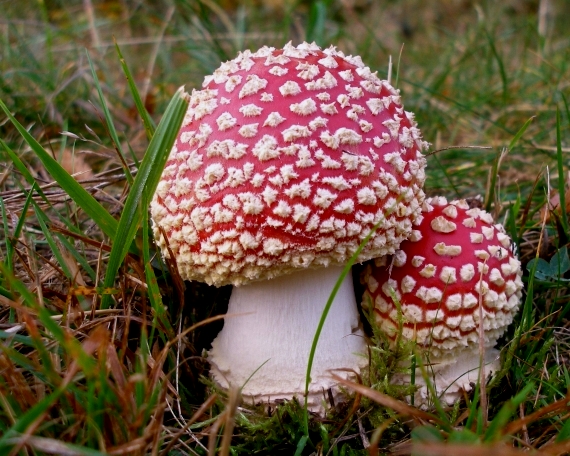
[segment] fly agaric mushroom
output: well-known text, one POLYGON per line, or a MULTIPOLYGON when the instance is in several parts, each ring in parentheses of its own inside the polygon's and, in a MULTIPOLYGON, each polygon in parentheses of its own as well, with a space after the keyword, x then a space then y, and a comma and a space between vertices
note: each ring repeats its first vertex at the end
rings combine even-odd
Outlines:
MULTIPOLYGON (((490 214, 478 208, 470 208, 464 199, 448 202, 442 196, 426 200, 424 218, 408 241, 403 242, 395 255, 378 259, 363 271, 362 281, 366 287, 362 306, 372 307, 377 323, 394 344, 400 331, 404 340, 413 341, 429 355, 428 373, 435 377, 433 385, 443 401, 450 405, 461 397, 462 392, 471 390, 470 384, 479 381, 480 322, 482 317, 485 373, 500 369, 498 350, 492 348, 511 322, 519 306, 523 287, 520 264, 513 253, 510 239, 500 224, 495 224, 490 214)), ((429 398, 425 381, 419 373, 415 378, 419 388, 414 397, 415 404, 427 406, 429 398)), ((402 376, 394 380, 400 383, 409 381, 410 377, 402 376)))
MULTIPOLYGON (((224 325, 209 354, 212 376, 222 386, 243 386, 242 395, 254 402, 270 402, 303 394, 308 355, 321 313, 337 278, 362 241, 377 224, 378 228, 356 261, 393 253, 421 218, 425 160, 421 153, 426 146, 411 114, 403 110, 398 92, 364 65, 359 57, 347 56, 332 47, 323 51, 315 44, 304 43, 296 47, 289 44, 282 49, 264 47, 253 53, 247 50, 223 65, 203 82, 203 90, 194 91, 179 136, 167 162, 151 206, 155 237, 165 257, 174 256, 181 278, 216 285, 234 284, 228 310, 224 325)), ((313 369, 309 406, 318 410, 323 391, 334 386, 327 370, 338 368, 359 370, 364 360, 354 353, 365 351, 351 278, 347 278, 338 292, 320 338, 313 369)))

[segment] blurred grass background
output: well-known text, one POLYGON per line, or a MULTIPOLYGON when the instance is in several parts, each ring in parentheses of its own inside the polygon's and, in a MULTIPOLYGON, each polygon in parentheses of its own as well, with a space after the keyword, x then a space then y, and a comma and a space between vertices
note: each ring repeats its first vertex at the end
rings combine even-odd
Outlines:
MULTIPOLYGON (((117 42, 149 115, 158 123, 177 87, 200 88, 203 77, 241 50, 308 40, 355 54, 385 79, 390 56, 393 62, 392 83, 401 90, 405 109, 414 112, 425 139, 431 143, 426 193, 450 198, 480 195, 517 242, 524 266, 532 257, 561 261, 570 234, 557 213, 540 212, 556 193, 565 193, 570 147, 570 4, 567 0, 441 1, 404 0, 236 1, 230 0, 0 1, 0 98, 23 127, 116 218, 123 213, 133 177, 148 146, 148 137, 114 46, 117 42), (100 96, 104 96, 109 112, 104 111, 100 96)), ((16 442, 6 454, 91 454, 86 447, 118 454, 214 454, 217 448, 225 454, 293 454, 303 436, 300 411, 292 403, 270 418, 239 410, 233 397, 217 403, 199 377, 205 367, 199 356, 216 330, 197 329, 180 339, 184 347, 167 343, 173 331, 224 311, 204 310, 202 304, 227 300, 227 292, 187 283, 184 306, 177 277, 159 276, 159 287, 171 322, 157 321, 146 335, 146 294, 133 283, 146 282, 144 263, 132 248, 129 265, 119 271, 114 292, 98 288, 112 242, 72 204, 6 115, 0 117, 0 197, 3 225, 0 294, 0 370, 0 438, 9 431, 16 442), (69 321, 70 304, 82 307, 95 294, 115 293, 113 309, 92 308, 91 321, 69 321), (46 207, 7 152, 12 149, 54 206, 46 207), (74 331, 60 335, 36 307, 36 300, 74 331), (221 438, 230 418, 238 420, 232 446, 221 438), (49 412, 37 407, 58 392, 65 399, 49 412), (176 393, 158 372, 164 371, 171 380, 177 370, 176 393), (74 267, 81 271, 83 284, 69 280, 74 267), (95 364, 86 360, 97 350, 106 350, 95 364), (78 368, 71 354, 87 354, 78 368), (58 227, 57 243, 48 233, 58 227), (17 334, 26 322, 29 335, 17 334), (53 221, 63 219, 67 232, 53 221), (98 322, 110 331, 95 331, 98 322), (26 295, 24 284, 38 296, 26 295)), ((567 270, 554 263, 538 280, 525 276, 529 293, 525 309, 502 342, 509 362, 492 392, 489 432, 476 399, 442 414, 431 425, 409 433, 410 423, 393 412, 364 401, 356 419, 344 422, 344 416, 311 423, 311 441, 302 454, 368 454, 366 440, 408 455, 410 440, 428 445, 420 454, 457 454, 465 448, 437 448, 440 443, 486 443, 469 454, 506 451, 500 442, 507 440, 517 448, 539 448, 547 454, 566 454, 561 446, 570 436, 567 390, 570 385, 567 270)), ((144 235, 136 238, 148 261, 149 251, 144 235)), ((374 388, 390 392, 384 383, 374 388)))

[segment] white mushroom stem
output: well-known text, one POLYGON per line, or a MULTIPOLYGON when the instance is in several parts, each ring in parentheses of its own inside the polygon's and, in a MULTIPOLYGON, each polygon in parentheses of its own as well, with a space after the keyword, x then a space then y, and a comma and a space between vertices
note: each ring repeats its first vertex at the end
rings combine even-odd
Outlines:
MULTIPOLYGON (((480 355, 477 348, 469 347, 454 354, 454 359, 439 360, 431 357, 429 361, 430 365, 424 366, 428 381, 430 382, 443 405, 452 405, 463 397, 464 392, 470 392, 473 386, 480 381, 480 355)), ((414 405, 428 409, 433 403, 433 399, 428 389, 426 380, 422 375, 421 369, 417 367, 415 377, 415 384, 418 388, 414 396, 414 405)), ((486 348, 483 360, 485 382, 500 369, 499 351, 493 348, 486 348)), ((409 384, 411 380, 410 374, 398 374, 394 379, 394 383, 409 384)))
MULTIPOLYGON (((307 365, 313 339, 324 308, 334 286, 342 271, 342 267, 331 267, 317 270, 310 269, 266 281, 256 282, 238 287, 234 287, 223 329, 214 341, 209 356, 212 365, 211 374, 219 385, 226 388, 230 385, 243 386, 242 395, 248 403, 270 403, 295 396, 303 403, 307 365)), ((358 373, 365 363, 365 341, 359 325, 359 317, 353 289, 352 276, 345 278, 336 295, 320 336, 312 367, 309 400, 309 408, 320 413, 329 388, 333 389, 333 395, 338 396, 339 391, 330 375, 330 369, 352 369, 358 373)), ((349 378, 349 373, 342 371, 336 373, 349 378)))

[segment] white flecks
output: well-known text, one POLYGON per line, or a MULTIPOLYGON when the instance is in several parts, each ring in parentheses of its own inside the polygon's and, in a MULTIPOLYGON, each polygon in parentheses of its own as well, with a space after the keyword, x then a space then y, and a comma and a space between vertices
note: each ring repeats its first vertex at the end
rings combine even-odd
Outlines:
POLYGON ((269 93, 265 92, 263 93, 262 93, 260 97, 260 101, 265 102, 269 102, 273 101, 273 95, 269 93))
POLYGON ((293 207, 293 213, 292 217, 295 222, 298 223, 305 223, 307 219, 311 212, 310 208, 301 204, 295 204, 293 207))
POLYGON ((286 120, 286 118, 282 116, 279 112, 271 112, 266 119, 263 125, 264 126, 275 127, 282 123, 282 122, 286 120))
POLYGON ((454 219, 457 218, 458 213, 457 208, 455 205, 449 205, 442 210, 443 213, 450 218, 454 219))
POLYGON ((280 93, 284 96, 293 96, 298 94, 301 92, 301 88, 297 82, 293 81, 288 81, 279 87, 279 89, 280 93))
POLYGON ((224 131, 232 127, 236 124, 237 120, 237 119, 233 117, 230 113, 226 112, 222 114, 216 119, 216 122, 220 131, 224 131))
POLYGON ((355 87, 348 85, 344 87, 347 91, 350 98, 357 99, 361 98, 364 94, 363 89, 360 87, 355 87))
POLYGON ((332 149, 338 149, 339 145, 339 139, 333 135, 331 135, 329 131, 323 131, 320 136, 320 140, 328 147, 332 149))
POLYGON ((402 279, 401 284, 401 289, 402 293, 409 293, 413 291, 417 282, 409 275, 407 275, 402 279))
POLYGON ((272 256, 276 256, 281 254, 285 250, 286 246, 281 240, 274 238, 270 238, 263 241, 263 249, 264 253, 272 256))
POLYGON ((265 203, 269 206, 275 202, 277 198, 278 192, 273 188, 269 186, 266 186, 264 190, 261 194, 265 203))
MULTIPOLYGON (((316 151, 314 155, 317 159, 321 161, 321 166, 326 169, 337 169, 341 167, 341 163, 333 159, 328 155, 323 152, 322 149, 320 149, 316 151)), ((318 178, 318 174, 316 177, 318 178)))
POLYGON ((328 55, 324 58, 318 59, 318 63, 322 65, 327 68, 334 68, 338 67, 338 63, 334 57, 330 55, 328 55))
POLYGON ((338 113, 337 108, 336 110, 335 103, 337 103, 333 101, 333 102, 327 104, 323 103, 320 104, 320 108, 321 110, 324 114, 333 115, 338 113))
POLYGON ((476 223, 474 218, 472 217, 470 217, 463 220, 462 223, 466 228, 474 228, 476 227, 476 223))
POLYGON ((237 143, 231 139, 225 139, 222 141, 214 141, 210 144, 206 150, 206 157, 222 157, 226 159, 238 159, 242 157, 246 154, 247 150, 247 144, 237 143))
POLYGON ((420 230, 412 230, 412 231, 408 239, 409 241, 414 242, 419 242, 423 237, 423 236, 420 230))
POLYGON ((392 262, 393 266, 397 267, 401 267, 405 265, 407 261, 407 255, 405 251, 401 250, 397 250, 394 254, 392 258, 392 262))
POLYGON ((218 181, 223 177, 225 173, 225 169, 222 165, 218 163, 208 165, 205 169, 203 179, 210 185, 211 185, 218 181))
POLYGON ((252 150, 252 154, 256 156, 260 161, 265 161, 276 158, 281 154, 277 146, 278 145, 277 141, 273 136, 269 135, 264 135, 254 146, 252 150))
POLYGON ((290 188, 286 189, 284 192, 287 196, 291 198, 298 197, 305 199, 309 197, 312 191, 311 186, 309 179, 304 179, 303 181, 297 184, 293 184, 290 188))
POLYGON ((377 136, 373 138, 373 142, 375 147, 379 148, 388 143, 391 142, 391 138, 390 138, 389 134, 384 132, 382 135, 382 138, 381 138, 377 136))
POLYGON ((445 256, 457 256, 461 254, 462 248, 460 245, 447 245, 443 242, 440 242, 435 245, 433 249, 438 255, 445 256))
POLYGON ((341 94, 337 96, 337 101, 342 108, 346 108, 350 106, 350 98, 345 94, 341 94))
POLYGON ((366 101, 366 104, 370 110, 372 114, 376 116, 378 113, 384 110, 384 104, 383 104, 381 99, 377 98, 370 98, 370 99, 366 101))
POLYGON ((264 207, 263 203, 260 197, 251 192, 244 192, 237 195, 242 203, 243 211, 245 214, 256 215, 262 212, 264 207))
POLYGON ((359 125, 362 131, 366 133, 370 131, 373 127, 373 124, 365 120, 360 120, 359 123, 359 125))
POLYGON ((292 209, 290 205, 285 201, 281 200, 273 210, 274 214, 284 218, 289 217, 292 211, 292 209))
POLYGON ((429 287, 421 286, 416 293, 416 297, 427 303, 431 303, 440 302, 442 298, 443 294, 439 288, 435 287, 429 287))
POLYGON ((460 276, 462 281, 465 282, 471 281, 475 275, 475 270, 473 265, 471 264, 466 264, 461 267, 460 272, 460 276))
POLYGON ((445 303, 447 308, 452 311, 454 311, 459 310, 462 306, 462 295, 458 293, 448 296, 445 303))
POLYGON ((480 273, 487 274, 489 270, 489 266, 486 264, 482 262, 478 262, 477 266, 478 268, 478 272, 480 273))
POLYGON ((371 188, 367 187, 362 187, 364 188, 359 189, 357 193, 357 197, 359 204, 366 205, 372 205, 376 204, 377 200, 376 194, 375 193, 371 188))
POLYGON ((311 158, 311 154, 309 150, 306 146, 302 146, 299 150, 298 155, 298 159, 295 163, 296 166, 300 168, 307 168, 315 165, 317 163, 311 158))
POLYGON ((261 90, 266 88, 268 81, 254 74, 251 74, 247 76, 245 84, 242 87, 239 93, 239 98, 241 99, 247 96, 253 95, 261 90))
POLYGON ((271 74, 275 76, 282 76, 288 73, 288 69, 280 66, 278 65, 274 65, 268 72, 271 74))
POLYGON ((450 233, 456 230, 457 227, 455 223, 449 220, 442 216, 437 216, 431 221, 430 225, 433 230, 437 232, 444 233, 450 233))
POLYGON ((240 75, 231 75, 227 80, 225 84, 225 90, 229 93, 230 93, 240 84, 242 80, 242 76, 240 75))
POLYGON ((334 132, 334 137, 338 138, 339 143, 343 145, 347 144, 350 145, 356 145, 362 143, 362 136, 355 131, 349 128, 342 127, 338 129, 334 132))
POLYGON ((348 82, 350 82, 354 80, 354 76, 351 69, 346 69, 348 70, 341 71, 338 73, 340 77, 344 80, 348 82))
POLYGON ((423 320, 423 313, 422 309, 418 306, 411 304, 405 306, 402 310, 403 315, 406 320, 410 323, 421 323, 423 320))
POLYGON ((220 104, 222 105, 226 105, 230 104, 231 101, 227 98, 225 97, 220 97, 220 104))
POLYGON ((483 250, 475 250, 474 253, 475 257, 485 261, 486 260, 490 257, 490 255, 487 251, 483 250))
POLYGON ((448 266, 444 266, 440 274, 440 279, 443 283, 448 284, 456 283, 457 279, 456 274, 456 268, 454 267, 448 266))
POLYGON ((307 137, 311 136, 311 132, 308 127, 300 125, 293 125, 282 132, 283 139, 287 142, 291 142, 295 141, 300 138, 307 137))
POLYGON ((315 78, 320 72, 318 65, 311 64, 302 62, 300 62, 295 69, 301 71, 296 75, 302 79, 307 80, 311 80, 315 78))
POLYGON ((239 239, 239 241, 243 248, 247 250, 250 249, 255 249, 259 247, 260 242, 256 239, 254 235, 247 231, 246 231, 242 233, 241 232, 239 239))
POLYGON ((263 110, 264 109, 260 107, 252 103, 252 104, 243 105, 243 106, 239 108, 239 112, 241 113, 246 117, 252 117, 257 116, 261 114, 263 110))
POLYGON ((240 128, 238 132, 242 137, 246 138, 250 138, 256 136, 258 132, 258 123, 254 123, 252 124, 248 124, 244 125, 240 128))
POLYGON ((360 82, 360 84, 364 89, 365 90, 370 93, 379 94, 381 90, 381 87, 373 82, 368 80, 365 80, 360 82))
POLYGON ((494 284, 498 286, 502 286, 505 282, 505 281, 501 273, 498 268, 493 268, 490 273, 489 276, 489 281, 494 284))
POLYGON ((307 116, 315 112, 317 109, 315 101, 311 98, 309 98, 299 103, 294 103, 290 105, 290 110, 294 113, 303 116, 307 116))
POLYGON ((313 131, 317 130, 319 128, 325 128, 328 122, 328 119, 319 116, 315 118, 309 122, 309 128, 313 131))
POLYGON ((257 188, 261 186, 262 185, 264 180, 265 180, 265 176, 263 174, 257 173, 251 178, 251 181, 250 181, 253 187, 257 188))
POLYGON ((328 71, 326 71, 323 77, 317 79, 309 82, 305 83, 305 87, 309 90, 325 90, 334 88, 337 84, 337 81, 332 74, 328 71))
POLYGON ((492 240, 494 235, 494 227, 492 226, 484 226, 480 229, 487 240, 492 240))
POLYGON ((485 211, 481 210, 479 214, 480 219, 484 222, 490 224, 488 225, 493 225, 494 223, 494 221, 492 215, 485 211))
POLYGON ((203 163, 203 156, 196 151, 192 151, 189 156, 186 163, 187 163, 188 167, 191 171, 195 171, 201 167, 203 163))
POLYGON ((420 267, 423 263, 425 261, 425 257, 417 255, 416 255, 412 258, 411 262, 414 267, 420 267))
POLYGON ((338 196, 338 195, 327 190, 328 189, 319 188, 316 190, 316 194, 313 199, 313 204, 320 207, 324 209, 328 208, 332 203, 338 196))
POLYGON ((393 139, 399 138, 398 137, 398 132, 400 127, 400 123, 401 119, 397 116, 395 116, 394 119, 390 119, 383 122, 382 123, 389 131, 392 138, 393 139))
POLYGON ((509 236, 503 233, 499 232, 498 234, 497 232, 497 238, 504 248, 509 249, 511 246, 511 242, 509 236))
POLYGON ((354 201, 351 199, 345 199, 337 205, 334 208, 335 211, 340 213, 349 214, 353 212, 354 210, 354 201))
POLYGON ((353 186, 341 175, 333 177, 323 177, 322 182, 331 186, 337 190, 341 191, 344 190, 351 188, 353 186))
POLYGON ((218 102, 216 98, 213 98, 208 100, 202 101, 194 108, 194 114, 195 120, 199 120, 205 116, 212 113, 216 108, 218 106, 218 102))
POLYGON ((316 95, 316 97, 321 101, 330 101, 330 94, 327 92, 322 92, 316 95))
POLYGON ((282 177, 285 184, 288 184, 290 180, 297 178, 299 175, 294 170, 294 166, 289 164, 290 165, 283 165, 280 169, 280 173, 282 177))
POLYGON ((471 232, 470 235, 470 239, 471 243, 475 244, 479 244, 483 242, 483 235, 480 233, 475 233, 471 232))
POLYGON ((433 277, 436 273, 438 267, 432 264, 426 264, 419 272, 420 275, 425 278, 429 278, 433 277))

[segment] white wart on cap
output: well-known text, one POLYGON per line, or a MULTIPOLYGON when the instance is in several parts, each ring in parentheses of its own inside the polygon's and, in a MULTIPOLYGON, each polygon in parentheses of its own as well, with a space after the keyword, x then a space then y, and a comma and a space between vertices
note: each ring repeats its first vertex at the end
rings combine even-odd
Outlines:
POLYGON ((380 227, 359 257, 358 261, 393 253, 400 243, 409 236, 415 223, 421 219, 425 160, 421 153, 427 144, 422 140, 412 114, 404 111, 398 91, 372 73, 359 57, 347 56, 333 48, 322 50, 314 44, 304 43, 296 47, 289 44, 282 49, 264 47, 256 52, 244 51, 235 59, 225 63, 204 81, 203 90, 193 91, 189 108, 175 145, 168 160, 151 206, 155 237, 164 255, 168 256, 167 242, 176 260, 182 278, 216 285, 248 283, 307 268, 344 264, 376 223, 381 222, 380 227), (167 240, 160 234, 159 226, 166 235, 167 240))
MULTIPOLYGON (((423 219, 408 241, 404 242, 394 256, 377 260, 364 271, 363 279, 366 289, 362 306, 372 306, 377 322, 389 338, 394 342, 399 331, 406 340, 414 340, 429 353, 438 381, 435 386, 446 402, 453 403, 463 390, 470 390, 469 383, 478 381, 479 321, 482 313, 485 347, 491 349, 512 321, 519 307, 523 288, 520 263, 514 255, 510 239, 501 225, 494 223, 490 214, 478 208, 470 208, 464 200, 447 202, 443 196, 426 200, 426 211, 423 219)), ((492 363, 487 372, 498 369, 496 349, 488 351, 487 361, 492 363)), ((416 399, 425 404, 427 389, 420 389, 416 399)))

